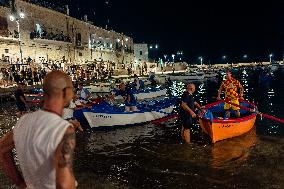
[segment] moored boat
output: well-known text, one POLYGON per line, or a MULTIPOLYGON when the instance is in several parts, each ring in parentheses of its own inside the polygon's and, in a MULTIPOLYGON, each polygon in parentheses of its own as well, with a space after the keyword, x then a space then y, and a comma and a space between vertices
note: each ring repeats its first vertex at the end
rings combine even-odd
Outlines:
POLYGON ((82 120, 82 117, 77 117, 83 115, 86 119, 88 123, 91 128, 102 127, 111 127, 128 126, 142 124, 165 117, 171 115, 171 114, 176 103, 176 98, 169 98, 159 101, 157 100, 144 103, 137 104, 138 111, 132 112, 124 112, 124 106, 113 106, 107 103, 101 103, 93 105, 92 109, 88 108, 83 109, 79 110, 75 110, 74 115, 78 120, 82 120))
MULTIPOLYGON (((223 106, 224 108, 224 102, 216 102, 218 103, 207 104, 206 109, 207 113, 202 117, 199 118, 199 122, 202 129, 205 133, 209 135, 212 140, 212 143, 226 139, 234 137, 239 136, 251 130, 254 126, 257 114, 243 109, 240 110, 241 116, 240 118, 234 118, 224 119, 219 116, 224 116, 225 112, 223 106)), ((241 105, 251 109, 256 109, 256 108, 253 104, 243 101, 242 100, 241 105)))
MULTIPOLYGON (((161 97, 161 96, 165 96, 167 93, 167 89, 153 88, 146 88, 146 89, 135 91, 134 96, 139 100, 154 98, 161 97)), ((118 96, 114 98, 118 100, 123 100, 123 97, 122 96, 118 96)))
POLYGON ((167 74, 166 76, 172 80, 203 80, 205 78, 205 74, 202 72, 186 72, 188 73, 179 74, 181 73, 175 74, 167 74))

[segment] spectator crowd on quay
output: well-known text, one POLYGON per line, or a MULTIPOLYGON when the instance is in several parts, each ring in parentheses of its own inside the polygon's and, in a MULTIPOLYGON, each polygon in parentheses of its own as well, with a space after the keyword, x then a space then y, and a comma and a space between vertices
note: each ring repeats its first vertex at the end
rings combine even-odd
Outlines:
MULTIPOLYGON (((109 78, 115 75, 115 64, 111 62, 99 62, 95 61, 91 63, 80 65, 72 65, 67 63, 63 56, 63 61, 48 61, 43 60, 38 64, 33 63, 33 60, 29 57, 23 60, 24 64, 20 64, 19 58, 13 62, 8 62, 2 63, 2 66, 0 66, 0 87, 4 88, 16 86, 17 83, 23 83, 26 85, 33 85, 42 84, 44 78, 47 73, 53 70, 60 70, 66 72, 72 79, 72 81, 82 82, 85 81, 100 81, 104 79, 109 78)), ((126 66, 122 63, 121 70, 125 70, 125 71, 129 76, 134 74, 133 64, 126 66)), ((139 66, 139 75, 147 75, 147 66, 139 66)))

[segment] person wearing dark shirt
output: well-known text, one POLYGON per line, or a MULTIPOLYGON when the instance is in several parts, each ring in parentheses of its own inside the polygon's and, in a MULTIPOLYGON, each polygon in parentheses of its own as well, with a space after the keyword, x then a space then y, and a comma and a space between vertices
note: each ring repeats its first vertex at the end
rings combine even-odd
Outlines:
POLYGON ((20 115, 23 115, 27 110, 26 106, 27 104, 24 94, 23 89, 23 85, 25 84, 21 83, 18 83, 18 87, 16 91, 15 92, 16 105, 19 111, 20 111, 20 115))
POLYGON ((122 83, 119 85, 119 89, 120 90, 116 91, 115 96, 119 96, 119 95, 123 97, 125 105, 125 112, 128 112, 137 111, 137 106, 136 108, 137 103, 136 98, 131 90, 127 88, 126 87, 124 83, 122 83))
POLYGON ((192 127, 193 123, 194 120, 197 116, 194 111, 195 107, 202 111, 203 111, 202 107, 195 101, 193 94, 195 91, 195 85, 191 83, 189 85, 188 83, 186 90, 183 94, 181 98, 180 111, 180 119, 182 123, 182 129, 181 133, 183 141, 187 143, 190 143, 190 128, 192 127))

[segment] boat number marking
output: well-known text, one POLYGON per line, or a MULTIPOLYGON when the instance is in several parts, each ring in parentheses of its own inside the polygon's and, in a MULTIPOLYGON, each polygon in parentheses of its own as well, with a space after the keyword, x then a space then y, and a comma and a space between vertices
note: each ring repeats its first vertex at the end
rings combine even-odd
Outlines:
POLYGON ((95 117, 100 118, 106 118, 104 119, 112 118, 112 116, 108 115, 95 115, 95 117))
POLYGON ((233 125, 229 124, 224 124, 226 125, 219 126, 219 128, 228 128, 234 125, 232 124, 233 125))

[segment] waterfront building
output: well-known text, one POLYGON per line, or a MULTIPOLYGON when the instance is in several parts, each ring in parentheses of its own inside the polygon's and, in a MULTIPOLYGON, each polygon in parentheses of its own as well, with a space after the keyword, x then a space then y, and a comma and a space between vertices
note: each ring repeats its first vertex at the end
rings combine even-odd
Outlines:
POLYGON ((141 64, 145 62, 148 62, 149 61, 148 54, 149 56, 148 48, 148 44, 142 43, 138 43, 136 44, 135 42, 134 47, 134 51, 135 61, 137 64, 141 64))
POLYGON ((85 17, 81 20, 69 16, 69 11, 67 6, 60 9, 54 5, 57 10, 52 9, 52 6, 41 6, 42 1, 30 0, 0 0, 0 56, 1 62, 18 63, 23 63, 32 62, 40 65, 47 63, 56 62, 62 65, 79 65, 91 63, 104 62, 112 63, 115 69, 125 68, 128 64, 132 65, 134 62, 134 48, 133 39, 127 36, 117 32, 104 29, 96 26, 85 17))

